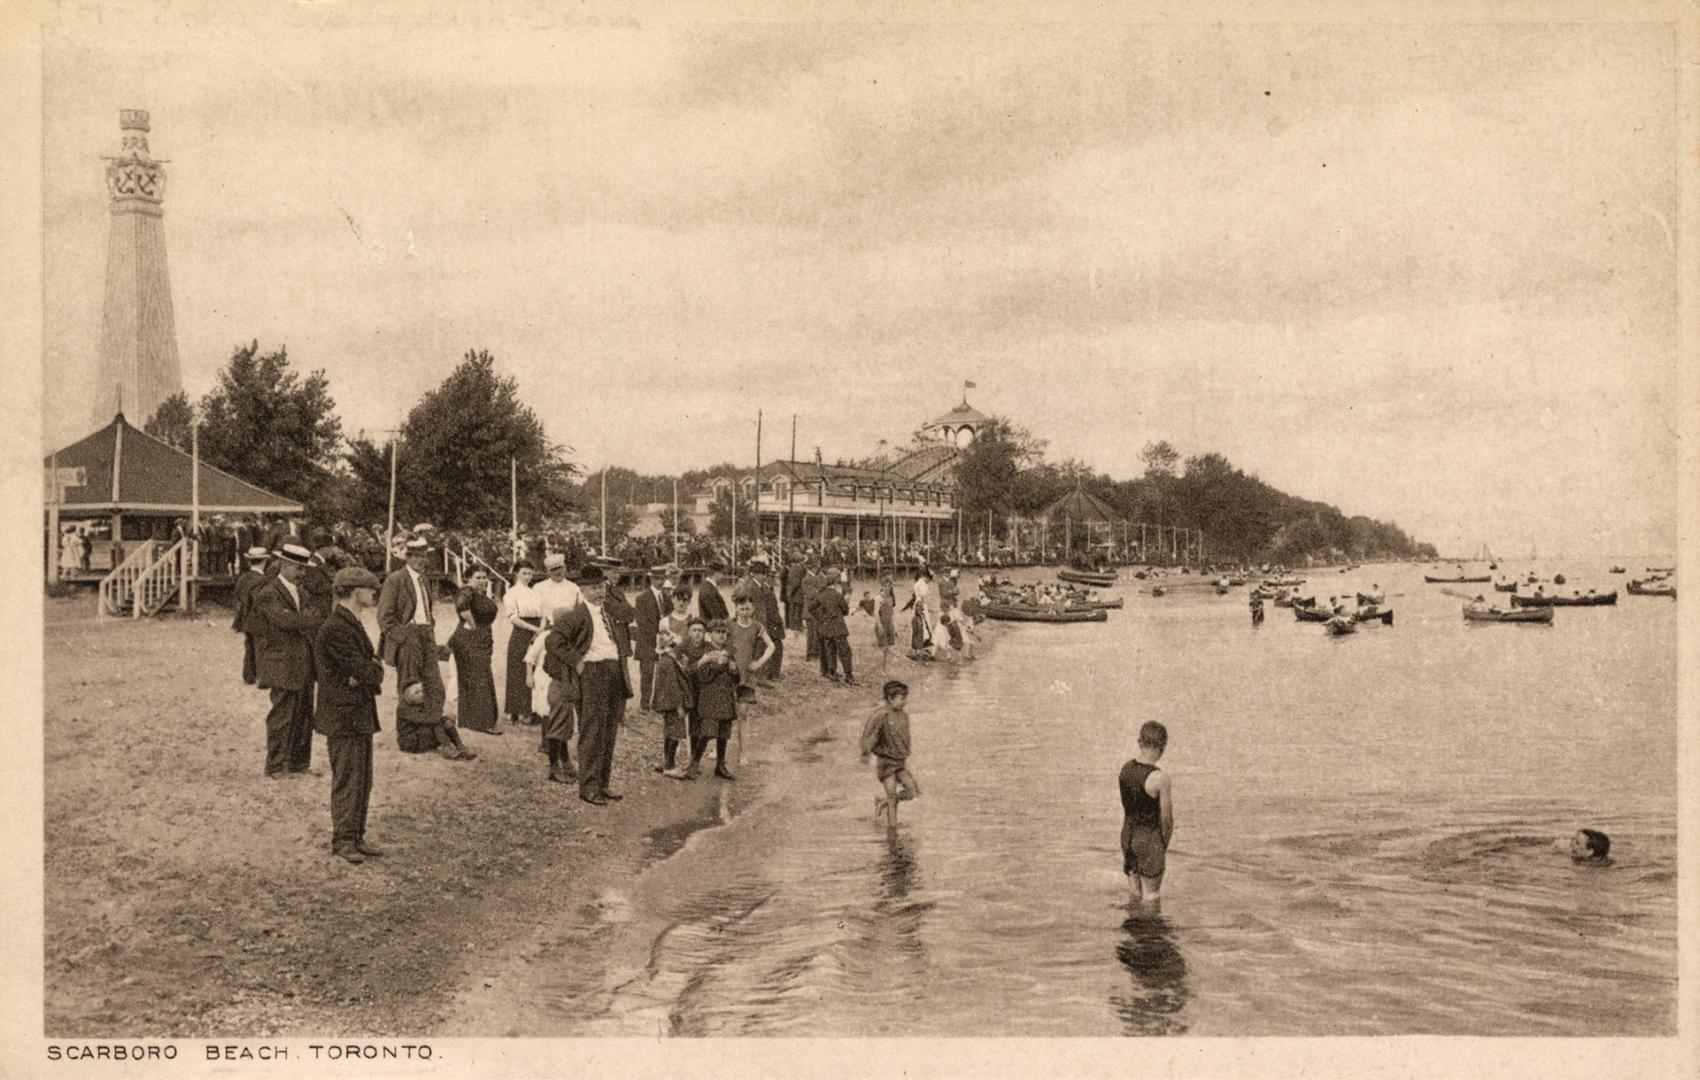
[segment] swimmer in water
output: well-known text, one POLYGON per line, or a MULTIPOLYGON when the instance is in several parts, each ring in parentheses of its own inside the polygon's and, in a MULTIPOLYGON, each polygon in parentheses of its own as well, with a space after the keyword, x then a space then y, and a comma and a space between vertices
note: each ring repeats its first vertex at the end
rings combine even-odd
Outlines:
POLYGON ((1136 756, 1124 765, 1118 777, 1124 814, 1121 842, 1124 859, 1123 869, 1131 885, 1136 900, 1159 901, 1166 864, 1166 851, 1173 833, 1174 821, 1170 779, 1157 765, 1166 748, 1167 731, 1164 725, 1153 720, 1142 725, 1137 739, 1136 756))
POLYGON ((1608 861, 1611 841, 1605 833, 1589 828, 1582 828, 1566 841, 1558 841, 1556 845, 1567 851, 1573 862, 1580 863, 1602 863, 1608 861))

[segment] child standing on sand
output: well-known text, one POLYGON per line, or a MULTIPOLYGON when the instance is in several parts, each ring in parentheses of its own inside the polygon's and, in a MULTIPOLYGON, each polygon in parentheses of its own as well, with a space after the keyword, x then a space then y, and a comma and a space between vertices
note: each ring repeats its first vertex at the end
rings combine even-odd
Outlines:
POLYGON ((875 823, 884 815, 890 828, 896 826, 898 802, 916 798, 921 794, 918 784, 905 765, 911 749, 909 720, 906 711, 908 687, 900 680, 889 680, 883 687, 884 704, 870 716, 863 729, 860 745, 862 759, 865 763, 871 753, 877 758, 877 777, 886 793, 875 798, 875 823))
POLYGON ((1170 780, 1156 765, 1166 749, 1167 728, 1157 721, 1147 721, 1140 729, 1134 758, 1124 765, 1119 775, 1120 793, 1124 811, 1121 845, 1124 857, 1124 870, 1139 900, 1158 901, 1166 863, 1166 852, 1174 827, 1170 780))
POLYGON ((732 781, 736 778, 727 768, 727 748, 737 715, 737 666, 728 646, 728 627, 725 621, 716 619, 707 624, 709 648, 695 662, 694 683, 696 702, 701 724, 701 734, 693 743, 690 771, 694 774, 701 761, 711 731, 716 744, 716 765, 713 776, 732 781))

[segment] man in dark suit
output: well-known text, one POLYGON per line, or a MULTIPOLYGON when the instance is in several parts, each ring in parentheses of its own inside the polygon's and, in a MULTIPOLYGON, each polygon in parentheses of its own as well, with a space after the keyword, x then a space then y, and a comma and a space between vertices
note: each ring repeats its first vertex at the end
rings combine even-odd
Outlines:
POLYGON ((626 700, 633 696, 625 664, 631 653, 629 624, 617 616, 617 604, 605 603, 606 580, 602 569, 594 564, 584 568, 575 579, 581 594, 581 603, 571 611, 560 631, 566 640, 562 655, 574 668, 578 686, 580 799, 598 807, 624 796, 609 789, 613 756, 619 726, 623 721, 626 700))
POLYGON ((646 708, 651 700, 654 671, 657 660, 656 641, 662 615, 671 609, 667 567, 657 567, 650 570, 645 587, 640 593, 634 605, 635 639, 634 650, 638 663, 640 677, 639 698, 641 704, 646 708))
POLYGON ((787 630, 802 630, 805 616, 802 591, 804 576, 807 568, 804 557, 799 554, 792 557, 785 571, 783 582, 785 617, 787 630))
POLYGON ((818 628, 813 617, 814 600, 826 581, 815 560, 811 557, 807 562, 800 584, 800 595, 802 601, 806 651, 805 661, 816 658, 820 653, 818 628))
POLYGON ((310 771, 314 677, 312 643, 324 616, 307 605, 300 588, 311 554, 300 545, 285 543, 280 550, 278 576, 255 590, 252 601, 252 620, 256 635, 256 685, 271 692, 271 708, 266 719, 267 743, 265 774, 273 779, 310 771))
POLYGON ((319 686, 315 728, 326 737, 331 769, 332 854, 355 864, 383 853, 365 842, 365 829, 372 785, 373 734, 380 729, 376 704, 385 673, 359 617, 359 612, 374 605, 377 577, 361 567, 339 569, 332 581, 334 608, 316 633, 314 653, 319 686))
POLYGON ((844 670, 843 682, 854 686, 852 657, 845 618, 849 611, 847 598, 839 592, 836 580, 829 566, 822 575, 825 582, 815 595, 812 613, 813 622, 819 645, 821 675, 834 681, 838 680, 837 667, 841 660, 844 670))
MULTIPOLYGON (((435 638, 432 584, 427 574, 432 560, 428 542, 417 537, 407 542, 405 565, 391 573, 384 581, 378 601, 377 620, 380 631, 379 648, 385 663, 397 667, 398 650, 404 638, 415 638, 419 647, 419 679, 424 697, 417 706, 420 720, 433 726, 442 719, 446 693, 439 665, 448 653, 446 646, 439 646, 435 638)), ((398 685, 398 711, 404 706, 398 685)))
POLYGON ((248 567, 236 578, 233 588, 233 600, 234 616, 231 629, 244 635, 244 651, 242 674, 243 682, 253 686, 257 680, 255 655, 254 618, 252 611, 253 594, 270 579, 263 570, 270 554, 264 547, 254 547, 247 551, 248 567))
POLYGON ((699 616, 707 622, 711 622, 717 619, 726 621, 730 616, 730 611, 715 579, 721 568, 716 566, 704 574, 698 585, 696 599, 699 616))

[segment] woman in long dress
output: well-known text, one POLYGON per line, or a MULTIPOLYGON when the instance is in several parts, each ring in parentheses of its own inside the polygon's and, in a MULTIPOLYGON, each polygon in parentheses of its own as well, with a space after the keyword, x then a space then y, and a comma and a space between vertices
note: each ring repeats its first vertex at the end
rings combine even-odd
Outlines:
POLYGON ((534 706, 532 689, 527 682, 526 653, 542 627, 544 615, 537 607, 531 585, 536 573, 535 568, 527 562, 521 562, 515 566, 515 580, 503 597, 503 608, 511 631, 506 650, 506 666, 504 696, 504 711, 512 722, 535 725, 542 719, 534 706))
POLYGON ((455 663, 457 691, 457 717, 460 728, 492 734, 501 734, 497 724, 497 706, 492 665, 493 653, 492 625, 499 611, 498 604, 487 595, 488 577, 484 569, 476 569, 456 597, 456 610, 460 623, 449 639, 448 646, 455 663))

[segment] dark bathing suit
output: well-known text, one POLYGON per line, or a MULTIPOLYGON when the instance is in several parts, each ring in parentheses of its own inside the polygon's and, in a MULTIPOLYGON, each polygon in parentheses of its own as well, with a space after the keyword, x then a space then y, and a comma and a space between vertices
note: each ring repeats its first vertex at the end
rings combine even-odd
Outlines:
POLYGON ((1146 779, 1159 768, 1132 759, 1122 769, 1119 776, 1121 798, 1124 809, 1124 822, 1121 833, 1121 845, 1124 858, 1124 873, 1150 878, 1160 877, 1165 871, 1165 845, 1161 832, 1159 799, 1149 794, 1145 787, 1146 779))

